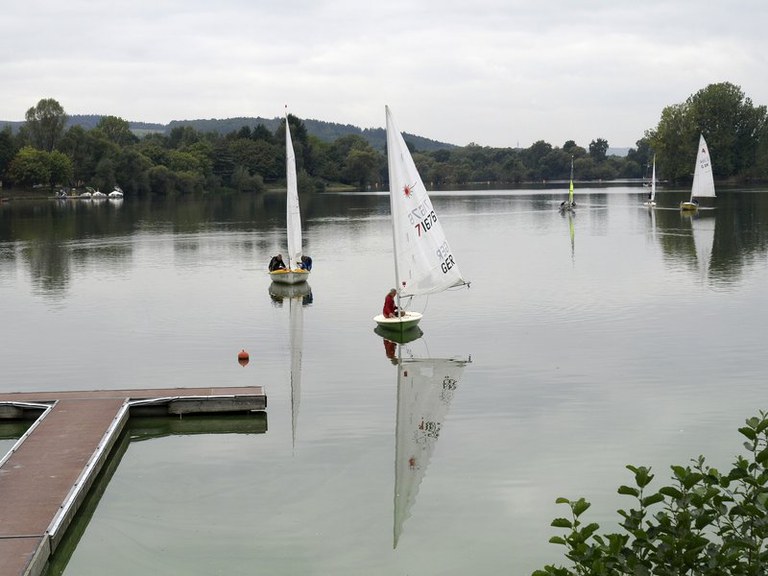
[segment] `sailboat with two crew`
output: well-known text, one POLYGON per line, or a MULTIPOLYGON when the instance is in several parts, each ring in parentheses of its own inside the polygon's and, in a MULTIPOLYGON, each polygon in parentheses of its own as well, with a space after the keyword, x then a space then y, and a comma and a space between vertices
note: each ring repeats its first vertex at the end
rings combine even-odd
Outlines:
POLYGON ((295 284, 306 282, 310 273, 309 269, 299 265, 303 262, 302 255, 302 232, 295 153, 293 148, 287 111, 285 117, 286 176, 287 193, 286 202, 287 263, 285 267, 268 271, 272 281, 281 284, 295 284))
POLYGON ((406 144, 394 121, 390 109, 386 106, 386 124, 390 206, 392 227, 396 294, 396 313, 389 316, 382 313, 373 318, 380 328, 391 331, 402 332, 416 327, 422 317, 422 313, 402 309, 402 298, 440 293, 451 288, 470 284, 462 276, 431 201, 406 144))

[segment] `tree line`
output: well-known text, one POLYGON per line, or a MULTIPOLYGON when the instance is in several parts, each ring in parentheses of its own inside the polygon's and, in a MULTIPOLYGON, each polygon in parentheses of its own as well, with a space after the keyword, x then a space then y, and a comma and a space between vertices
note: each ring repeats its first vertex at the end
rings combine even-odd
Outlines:
MULTIPOLYGON (((271 186, 280 186, 285 178, 284 122, 272 131, 262 124, 241 127, 224 134, 187 125, 175 125, 168 134, 150 133, 138 138, 125 120, 114 116, 101 117, 94 129, 75 125, 66 128, 67 115, 56 99, 42 99, 26 112, 24 125, 15 133, 7 125, 0 133, 0 181, 13 188, 52 187, 110 189, 118 184, 130 196, 240 192, 258 193, 271 186)), ((597 137, 585 148, 568 139, 561 147, 539 140, 527 148, 494 148, 475 145, 418 151, 406 137, 415 162, 428 188, 462 187, 478 183, 499 186, 568 179, 572 164, 576 180, 607 180, 648 177, 651 160, 656 156, 658 177, 680 185, 691 179, 699 132, 703 133, 709 144, 716 180, 744 182, 768 180, 768 125, 765 106, 754 106, 738 86, 727 83, 712 84, 690 96, 685 102, 664 108, 657 127, 647 130, 625 157, 608 156, 608 141, 597 137)), ((291 114, 288 118, 296 153, 300 192, 313 192, 339 185, 358 189, 387 188, 386 152, 375 148, 360 134, 348 134, 329 142, 309 133, 304 122, 291 114)))

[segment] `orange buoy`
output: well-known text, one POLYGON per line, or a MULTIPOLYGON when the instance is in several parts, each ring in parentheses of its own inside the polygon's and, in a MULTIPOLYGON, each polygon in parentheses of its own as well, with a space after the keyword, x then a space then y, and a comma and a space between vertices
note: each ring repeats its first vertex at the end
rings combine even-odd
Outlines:
POLYGON ((238 362, 241 366, 245 367, 249 362, 249 355, 243 348, 238 354, 238 362))

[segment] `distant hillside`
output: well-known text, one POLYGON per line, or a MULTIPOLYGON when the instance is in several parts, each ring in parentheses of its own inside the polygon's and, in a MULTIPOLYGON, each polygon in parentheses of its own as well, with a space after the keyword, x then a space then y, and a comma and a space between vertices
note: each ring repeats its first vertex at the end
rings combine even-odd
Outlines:
MULTIPOLYGON (((238 131, 245 126, 253 128, 260 124, 264 125, 269 131, 275 133, 283 118, 237 117, 238 118, 217 119, 175 120, 166 125, 163 124, 129 121, 130 128, 138 137, 157 132, 168 134, 176 127, 190 126, 201 132, 214 132, 225 134, 238 131)), ((384 128, 368 128, 364 129, 348 124, 340 124, 311 119, 302 119, 309 135, 326 142, 332 142, 341 137, 352 134, 361 136, 376 149, 381 151, 385 150, 386 134, 384 128)), ((441 142, 415 135, 404 133, 405 139, 420 151, 431 151, 456 147, 455 145, 441 142)), ((68 119, 67 127, 77 125, 89 130, 96 127, 103 115, 71 115, 68 119)), ((24 121, 0 121, 0 129, 7 125, 15 132, 23 125, 24 121)))
MULTIPOLYGON (((357 135, 362 137, 376 149, 384 151, 386 142, 386 131, 382 128, 370 128, 362 129, 353 125, 333 123, 312 119, 301 119, 305 126, 308 134, 326 142, 332 142, 343 136, 352 135, 357 135)), ((166 133, 179 126, 190 126, 201 132, 216 132, 225 134, 237 131, 246 126, 253 128, 260 124, 265 126, 269 131, 274 133, 282 122, 283 118, 239 117, 226 119, 206 119, 171 121, 166 128, 166 133)), ((419 151, 431 151, 456 147, 455 145, 441 142, 410 134, 404 133, 405 138, 419 151)))

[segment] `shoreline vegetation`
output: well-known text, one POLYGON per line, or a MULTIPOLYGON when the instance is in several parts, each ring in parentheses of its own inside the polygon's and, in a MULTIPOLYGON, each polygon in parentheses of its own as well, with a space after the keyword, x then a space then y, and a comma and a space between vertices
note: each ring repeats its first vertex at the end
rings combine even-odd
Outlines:
MULTIPOLYGON (((285 152, 283 144, 286 120, 230 119, 223 125, 232 128, 226 133, 211 120, 203 125, 178 121, 166 132, 143 130, 137 135, 126 120, 112 116, 99 116, 93 128, 71 123, 60 102, 48 97, 29 109, 21 126, 0 128, 0 180, 7 190, 36 190, 42 185, 52 190, 91 189, 109 191, 118 186, 129 196, 246 193, 258 193, 285 186, 285 152)), ((699 136, 704 133, 711 151, 716 182, 742 185, 768 182, 768 116, 765 106, 754 106, 738 86, 726 82, 707 86, 681 103, 664 108, 657 126, 648 130, 624 156, 610 155, 608 141, 598 136, 586 148, 569 139, 560 146, 539 140, 527 148, 490 148, 472 143, 459 147, 408 134, 404 136, 415 163, 427 187, 434 190, 463 189, 479 182, 497 188, 567 181, 572 167, 576 182, 647 181, 650 177, 650 159, 656 155, 656 177, 677 187, 690 184, 699 136)), ((337 124, 335 132, 316 120, 303 120, 288 114, 297 164, 299 192, 308 193, 344 189, 364 191, 389 189, 385 146, 379 142, 384 129, 363 129, 337 124)))

